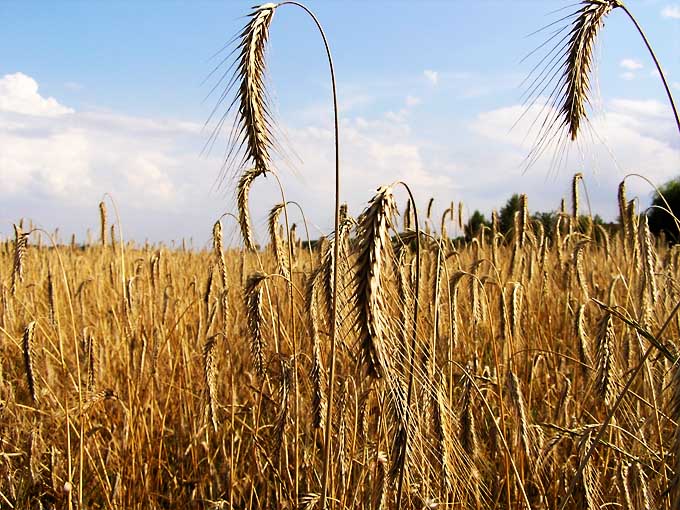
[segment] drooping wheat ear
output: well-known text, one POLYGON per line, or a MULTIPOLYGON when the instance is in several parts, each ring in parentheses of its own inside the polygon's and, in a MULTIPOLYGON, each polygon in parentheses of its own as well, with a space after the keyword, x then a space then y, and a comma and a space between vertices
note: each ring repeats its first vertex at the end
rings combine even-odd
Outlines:
POLYGON ((583 174, 579 172, 579 173, 574 174, 572 182, 572 216, 575 221, 579 220, 578 219, 579 211, 579 181, 583 179, 583 174))
POLYGON ((656 263, 656 257, 653 246, 653 242, 649 226, 647 214, 642 214, 642 231, 640 236, 642 257, 644 261, 644 269, 645 283, 649 291, 653 306, 656 306, 658 301, 658 288, 657 288, 655 271, 656 263))
POLYGON ((248 328, 251 336, 251 353, 255 370, 259 377, 264 378, 266 372, 265 355, 264 351, 266 347, 262 329, 264 320, 262 298, 263 300, 263 293, 262 284, 269 276, 261 272, 256 272, 248 277, 245 288, 245 296, 248 328))
POLYGON ((519 380, 511 369, 508 373, 508 382, 509 392, 511 399, 511 403, 519 423, 519 434, 524 453, 528 459, 531 458, 531 443, 529 435, 529 425, 527 417, 525 404, 519 380))
POLYGON ((318 310, 316 300, 318 288, 319 276, 319 268, 308 280, 306 290, 306 302, 309 313, 309 329, 312 346, 312 365, 310 371, 310 376, 313 388, 312 404, 313 426, 316 428, 323 428, 325 424, 326 404, 327 406, 325 386, 326 379, 321 356, 321 348, 319 334, 319 325, 318 310))
POLYGON ((15 235, 15 244, 14 257, 11 292, 15 296, 18 283, 23 282, 23 265, 25 254, 27 247, 28 233, 24 233, 21 227, 22 226, 14 225, 15 235))
POLYGON ((581 304, 578 309, 575 320, 575 330, 578 340, 579 361, 581 362, 581 369, 584 379, 588 374, 588 366, 590 366, 592 362, 590 351, 590 340, 585 330, 585 304, 581 304))
MULTIPOLYGON (((235 64, 235 74, 219 100, 216 111, 234 85, 238 86, 233 105, 238 104, 238 112, 229 139, 230 149, 229 158, 240 166, 252 165, 258 174, 269 171, 274 140, 272 130, 273 122, 265 85, 266 73, 266 52, 270 26, 277 4, 268 3, 253 8, 248 22, 239 35, 238 53, 235 64)), ((213 135, 214 139, 226 118, 226 114, 219 122, 213 135)))
POLYGON ((243 172, 237 185, 237 202, 239 222, 245 248, 250 251, 256 251, 250 220, 249 203, 249 196, 250 188, 255 178, 263 173, 256 168, 252 168, 243 172))
POLYGON ((101 201, 99 204, 100 220, 100 240, 102 247, 106 247, 106 234, 107 212, 105 202, 101 201))
POLYGON ((383 269, 386 259, 390 259, 387 251, 391 249, 389 230, 396 212, 396 206, 391 187, 385 186, 379 188, 367 208, 359 218, 359 242, 356 279, 357 283, 357 306, 360 344, 362 348, 363 359, 370 375, 381 377, 388 361, 385 352, 385 331, 386 321, 384 314, 386 304, 383 286, 383 269))
POLYGON ((625 184, 625 180, 622 180, 618 187, 618 195, 617 193, 619 212, 619 217, 623 233, 623 238, 624 250, 627 244, 629 235, 627 219, 628 219, 627 209, 626 188, 625 184))
POLYGON ((281 203, 274 206, 270 211, 268 218, 268 229, 272 245, 272 249, 277 263, 277 271, 286 278, 290 277, 289 269, 286 265, 283 246, 283 240, 279 234, 278 223, 280 214, 284 211, 285 204, 281 203))
POLYGON ((606 313, 600 320, 598 325, 596 341, 597 345, 596 358, 596 366, 597 370, 596 379, 596 387, 598 392, 604 403, 607 409, 613 404, 615 397, 615 367, 614 346, 615 336, 612 317, 610 313, 606 313))
POLYGON ((95 343, 93 334, 88 334, 87 337, 87 391, 89 396, 96 393, 96 383, 97 361, 95 353, 95 343))
POLYGON ((454 439, 451 421, 451 413, 447 407, 447 400, 446 383, 443 373, 439 372, 439 380, 433 397, 433 418, 437 444, 437 456, 440 462, 441 470, 441 485, 444 493, 449 493, 453 490, 454 462, 454 439))
POLYGON ((208 412, 215 433, 218 428, 217 405, 217 363, 216 356, 217 344, 216 340, 217 336, 213 336, 206 341, 203 351, 204 371, 208 400, 207 404, 208 412))
POLYGON ((221 280, 222 288, 225 291, 227 287, 227 277, 226 264, 223 249, 223 238, 221 221, 217 220, 213 227, 213 246, 221 280))
POLYGON ((619 6, 619 0, 583 0, 580 7, 574 14, 566 50, 562 53, 564 59, 561 65, 562 74, 553 93, 557 95, 557 102, 561 119, 559 127, 566 127, 572 141, 577 138, 582 122, 587 120, 586 106, 589 102, 591 72, 593 63, 594 46, 599 30, 603 27, 605 17, 614 8, 619 6))
POLYGON ((36 324, 35 321, 31 321, 26 327, 24 331, 22 344, 23 350, 24 364, 29 392, 33 403, 37 404, 38 400, 36 390, 36 386, 34 364, 35 353, 34 350, 34 332, 36 324))
POLYGON ((575 248, 573 254, 573 263, 577 281, 583 295, 583 300, 588 302, 589 294, 584 265, 584 248, 591 242, 588 240, 583 240, 578 243, 575 248))

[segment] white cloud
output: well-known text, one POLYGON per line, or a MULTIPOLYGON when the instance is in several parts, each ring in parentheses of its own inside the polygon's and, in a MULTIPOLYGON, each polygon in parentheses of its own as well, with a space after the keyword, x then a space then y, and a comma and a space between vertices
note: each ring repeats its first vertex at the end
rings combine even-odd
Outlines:
POLYGON ((673 82, 672 85, 672 87, 676 89, 676 90, 680 90, 680 82, 673 82))
POLYGON ((219 172, 220 160, 215 157, 209 159, 200 157, 200 150, 208 135, 202 132, 199 124, 184 121, 142 118, 102 111, 92 112, 79 112, 61 105, 56 99, 41 97, 36 80, 20 73, 0 77, 0 183, 0 233, 6 235, 8 226, 20 217, 32 218, 34 222, 47 228, 59 227, 66 232, 76 231, 81 236, 90 216, 105 193, 109 193, 116 199, 124 218, 131 214, 133 218, 124 224, 125 230, 139 240, 148 237, 158 240, 188 237, 196 232, 196 214, 214 219, 224 207, 224 199, 211 192, 211 185, 219 172))
POLYGON ((665 7, 662 9, 661 14, 664 18, 680 19, 680 6, 676 5, 669 5, 665 7))
MULTIPOLYGON (((616 186, 625 173, 636 170, 659 184, 678 173, 680 154, 674 124, 665 103, 654 101, 635 101, 623 98, 608 101, 606 114, 592 117, 594 137, 583 136, 571 152, 573 157, 560 167, 564 170, 558 177, 548 155, 524 174, 522 165, 533 141, 530 123, 540 110, 537 104, 514 129, 510 129, 525 109, 517 104, 480 113, 473 120, 457 119, 444 126, 428 126, 429 135, 420 137, 416 118, 410 114, 418 98, 401 96, 393 111, 365 116, 344 114, 341 118, 341 158, 342 198, 349 203, 352 215, 360 213, 377 187, 401 179, 411 186, 421 207, 434 195, 436 215, 452 200, 463 200, 470 212, 477 208, 486 214, 498 207, 514 192, 528 192, 531 210, 555 210, 561 197, 567 195, 572 172, 583 171, 594 211, 612 219, 616 214, 616 186)), ((12 222, 23 216, 49 228, 59 226, 66 235, 97 226, 97 203, 107 191, 116 198, 128 236, 137 239, 167 240, 196 236, 198 248, 209 239, 211 223, 225 211, 234 212, 233 179, 225 180, 225 188, 216 192, 211 187, 218 175, 224 146, 221 138, 211 158, 199 158, 199 152, 208 135, 198 123, 128 116, 108 111, 75 112, 49 117, 2 110, 0 118, 0 236, 9 235, 12 222)), ((302 204, 313 237, 328 232, 332 221, 333 172, 334 168, 333 131, 326 111, 282 128, 286 135, 280 141, 294 157, 276 159, 277 169, 288 199, 302 204)), ((265 240, 267 210, 281 199, 274 179, 260 177, 253 186, 251 203, 254 228, 265 240)), ((225 242, 238 242, 235 223, 225 218, 225 242)), ((629 189, 646 201, 651 191, 645 184, 631 182, 629 189)), ((7 100, 8 92, 0 88, 0 102, 7 100)), ((300 222, 298 213, 293 209, 291 221, 300 222)), ((44 99, 37 93, 37 105, 44 99)))
POLYGON ((623 59, 620 63, 620 67, 632 71, 637 70, 643 68, 643 65, 639 62, 633 59, 623 59))
MULTIPOLYGON (((495 147, 491 154, 480 153, 479 157, 472 159, 466 173, 475 175, 481 182, 479 189, 472 194, 479 203, 499 204, 498 190, 505 188, 506 196, 515 191, 528 192, 531 210, 548 210, 557 208, 561 196, 568 196, 567 183, 571 174, 580 171, 584 173, 593 211, 609 219, 616 217, 616 187, 625 174, 637 172, 660 184, 675 176, 680 165, 680 148, 671 113, 664 104, 654 101, 639 101, 618 99, 607 102, 607 112, 594 116, 576 142, 567 144, 563 159, 552 159, 557 152, 554 146, 523 174, 525 159, 536 139, 537 129, 533 122, 551 111, 535 104, 518 123, 526 108, 517 105, 481 113, 471 125, 472 131, 484 137, 495 147), (490 169, 499 164, 506 172, 481 172, 485 159, 490 169)), ((644 207, 649 201, 651 188, 640 179, 629 181, 630 196, 639 196, 644 207)))
POLYGON ((423 73, 425 77, 431 84, 436 86, 438 83, 439 77, 439 73, 436 71, 431 70, 427 69, 423 73))
POLYGON ((63 115, 74 111, 60 104, 53 97, 45 98, 38 93, 38 84, 34 79, 20 72, 18 73, 6 75, 0 79, 0 111, 10 112, 36 116, 53 117, 63 115))
POLYGON ((636 74, 632 72, 625 72, 620 75, 620 77, 623 79, 627 81, 631 81, 635 79, 636 78, 636 74))

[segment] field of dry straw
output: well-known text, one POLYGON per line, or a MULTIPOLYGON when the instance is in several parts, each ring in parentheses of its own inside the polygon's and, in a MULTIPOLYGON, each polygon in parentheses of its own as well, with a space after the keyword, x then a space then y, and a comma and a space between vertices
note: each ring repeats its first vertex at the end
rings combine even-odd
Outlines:
MULTIPOLYGON (((232 159, 241 171, 237 216, 225 216, 212 226, 213 249, 200 251, 125 243, 102 201, 98 243, 61 243, 45 232, 17 222, 14 238, 0 241, 0 508, 23 508, 411 509, 680 509, 680 371, 676 366, 680 328, 680 248, 650 234, 647 217, 622 182, 618 190, 620 222, 606 227, 594 223, 579 204, 583 178, 574 176, 570 211, 562 210, 552 231, 530 218, 528 197, 523 195, 510 232, 501 233, 497 219, 466 240, 448 237, 464 221, 453 203, 435 217, 432 206, 419 210, 402 183, 382 186, 359 215, 337 206, 335 234, 313 243, 290 225, 288 216, 299 213, 284 200, 270 209, 268 242, 256 245, 247 207, 251 182, 272 174, 270 149, 274 146, 264 84, 267 30, 280 3, 255 8, 238 42, 233 90, 237 121, 232 159), (223 247, 223 223, 243 230, 244 248, 223 247)), ((603 18, 621 2, 588 0, 579 5, 570 28, 563 81, 556 99, 558 115, 547 127, 546 136, 563 127, 575 139, 584 120, 592 44, 603 18)))

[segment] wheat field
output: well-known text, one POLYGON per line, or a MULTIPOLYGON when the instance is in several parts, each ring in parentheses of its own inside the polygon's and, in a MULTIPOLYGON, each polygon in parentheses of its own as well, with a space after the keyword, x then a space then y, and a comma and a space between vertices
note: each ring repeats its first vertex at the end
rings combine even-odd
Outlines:
MULTIPOLYGON (((226 166, 238 174, 235 214, 226 214, 204 229, 213 239, 209 250, 125 242, 120 223, 111 221, 106 201, 99 204, 97 241, 69 241, 17 218, 13 236, 0 242, 0 508, 107 509, 438 509, 680 509, 680 371, 677 366, 680 329, 680 247, 652 234, 638 198, 626 196, 626 179, 611 194, 620 211, 618 222, 605 225, 580 210, 581 172, 573 175, 569 212, 564 199, 550 226, 531 214, 530 197, 521 194, 509 228, 502 230, 498 214, 476 231, 465 227, 462 201, 436 211, 434 199, 418 208, 408 185, 400 182, 379 187, 361 212, 341 204, 337 101, 331 53, 321 26, 310 10, 294 1, 255 7, 236 41, 233 75, 215 107, 213 143, 230 113, 235 116, 226 166), (286 5, 302 7, 317 24, 327 51, 335 105, 336 173, 335 225, 331 234, 316 240, 289 222, 290 201, 270 205, 266 237, 253 232, 249 210, 250 188, 255 179, 276 177, 274 150, 277 144, 266 84, 266 45, 275 10, 286 5), (226 246, 224 232, 238 230, 243 243, 226 246), (231 110, 221 111, 231 93, 231 110)), ((530 161, 546 150, 557 133, 574 141, 587 123, 593 44, 607 14, 625 6, 618 0, 582 0, 570 21, 554 94, 554 116, 546 119, 530 161)))
MULTIPOLYGON (((416 297, 416 237, 407 207, 399 217, 392 188, 384 187, 356 219, 344 211, 340 237, 339 334, 333 412, 326 422, 329 343, 330 269, 335 238, 311 244, 294 236, 282 236, 277 222, 269 243, 254 253, 222 246, 222 224, 213 229, 214 250, 194 251, 128 244, 107 237, 106 210, 102 204, 100 241, 89 245, 47 244, 47 233, 17 229, 15 238, 2 242, 0 331, 2 335, 2 444, 0 496, 6 508, 253 508, 313 508, 318 503, 323 464, 323 431, 332 430, 329 501, 335 508, 394 508, 400 469, 405 469, 404 508, 558 508, 568 492, 567 508, 660 508, 672 506, 678 447, 678 372, 673 366, 680 323, 677 279, 680 250, 654 238, 630 201, 625 222, 610 231, 563 212, 554 231, 546 232, 521 209, 515 216, 515 226, 505 238, 494 227, 482 230, 469 242, 455 242, 436 229, 421 232, 419 292, 416 297), (414 329, 413 314, 417 301, 419 315, 414 329)), ((449 207, 443 223, 455 228, 449 207)))

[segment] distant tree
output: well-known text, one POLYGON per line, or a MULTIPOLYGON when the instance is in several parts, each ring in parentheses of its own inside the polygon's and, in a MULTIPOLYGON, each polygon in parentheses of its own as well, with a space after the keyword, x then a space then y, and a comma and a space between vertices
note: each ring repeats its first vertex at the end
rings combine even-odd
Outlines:
POLYGON ((476 209, 469 219, 467 225, 465 225, 465 236, 468 241, 477 235, 483 226, 490 226, 490 223, 486 219, 484 215, 477 210, 476 209))
MULTIPOLYGON (((665 232, 668 239, 674 242, 680 241, 680 233, 673 217, 667 211, 659 208, 668 209, 666 205, 659 194, 655 192, 652 201, 652 207, 648 213, 648 218, 650 230, 654 233, 658 235, 661 231, 665 232)), ((661 193, 668 203, 674 217, 680 219, 680 176, 679 176, 663 184, 660 188, 661 193)))
POLYGON ((554 231, 558 215, 554 212, 537 212, 532 215, 532 221, 541 223, 543 227, 545 235, 551 237, 554 231))
POLYGON ((515 212, 519 211, 520 207, 520 194, 513 194, 506 203, 500 210, 499 215, 499 221, 501 233, 505 235, 513 228, 515 212))

